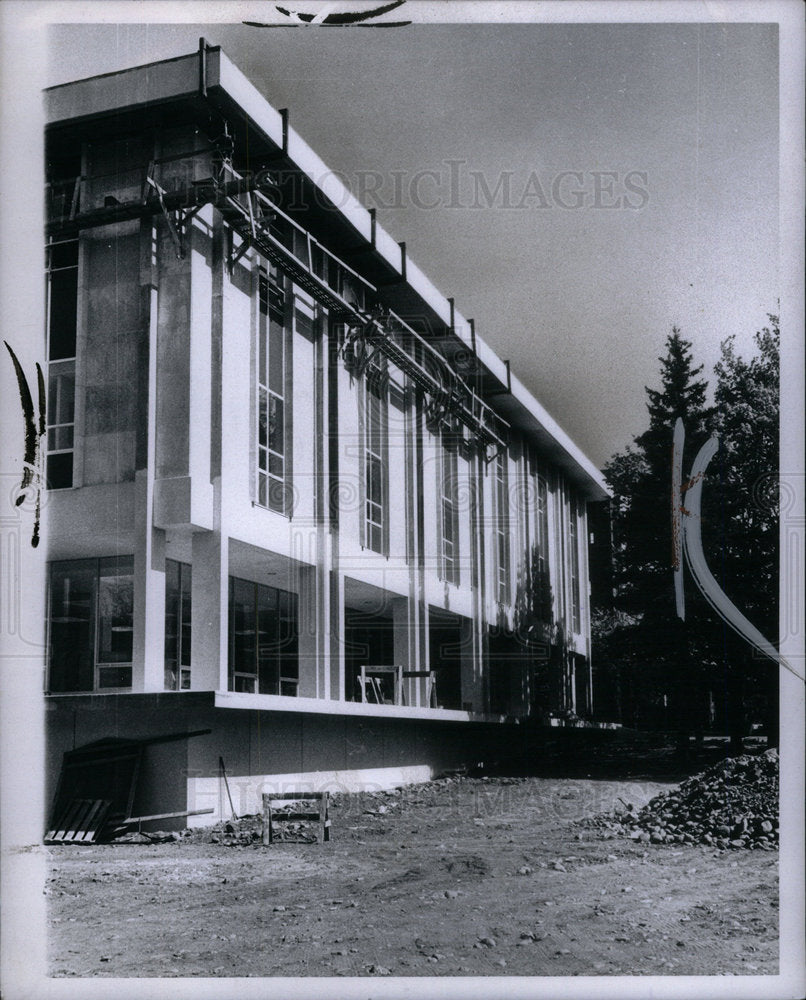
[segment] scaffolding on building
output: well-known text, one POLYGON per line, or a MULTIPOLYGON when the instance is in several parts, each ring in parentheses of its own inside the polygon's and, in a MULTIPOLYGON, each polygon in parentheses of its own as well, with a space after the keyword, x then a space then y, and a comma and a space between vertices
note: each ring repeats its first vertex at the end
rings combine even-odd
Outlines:
POLYGON ((485 451, 491 445, 496 452, 504 447, 508 426, 428 340, 392 311, 380 305, 376 287, 327 248, 280 207, 273 179, 269 173, 241 174, 232 166, 231 147, 222 153, 221 139, 209 150, 188 152, 150 161, 144 175, 139 198, 122 201, 111 195, 104 197, 104 206, 81 210, 82 176, 50 187, 48 237, 53 241, 77 236, 80 231, 124 221, 162 215, 178 259, 185 257, 188 226, 203 207, 212 203, 229 228, 228 264, 231 269, 252 248, 283 272, 347 328, 346 342, 355 352, 357 345, 365 358, 378 351, 402 372, 424 396, 427 424, 436 429, 451 415, 466 427, 485 451), (218 168, 213 176, 170 191, 160 183, 160 170, 165 163, 212 154, 218 168))

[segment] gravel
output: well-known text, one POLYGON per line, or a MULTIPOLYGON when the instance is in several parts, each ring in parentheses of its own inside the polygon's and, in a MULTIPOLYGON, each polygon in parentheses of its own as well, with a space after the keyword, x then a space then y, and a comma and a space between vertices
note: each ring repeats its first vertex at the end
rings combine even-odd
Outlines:
POLYGON ((777 750, 772 749, 759 756, 746 755, 725 759, 702 773, 691 777, 672 790, 658 795, 639 811, 630 803, 624 809, 576 821, 577 825, 595 830, 603 840, 623 835, 642 842, 704 844, 722 849, 755 848, 774 850, 778 843, 779 789, 779 758, 777 750))

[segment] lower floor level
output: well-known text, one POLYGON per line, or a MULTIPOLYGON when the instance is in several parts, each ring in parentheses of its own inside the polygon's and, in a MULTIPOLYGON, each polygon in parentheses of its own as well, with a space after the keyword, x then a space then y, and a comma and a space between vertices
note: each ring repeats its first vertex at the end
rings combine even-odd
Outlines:
POLYGON ((400 707, 386 710, 371 704, 353 704, 337 715, 300 699, 300 710, 273 707, 271 697, 225 692, 62 696, 46 698, 46 801, 55 813, 72 799, 110 800, 113 814, 131 817, 186 813, 149 824, 161 829, 210 824, 232 816, 260 813, 263 792, 314 791, 347 792, 380 790, 425 781, 446 770, 472 767, 491 768, 500 762, 526 764, 538 755, 538 727, 523 724, 487 722, 468 718, 462 713, 400 707))
POLYGON ((528 619, 502 607, 492 622, 478 593, 429 592, 410 568, 369 568, 357 561, 338 564, 333 558, 312 564, 207 532, 171 535, 157 532, 160 540, 133 553, 58 559, 49 563, 47 693, 52 694, 228 691, 239 694, 309 699, 340 705, 355 703, 460 712, 500 719, 590 718, 593 707, 590 661, 564 638, 561 625, 528 619))

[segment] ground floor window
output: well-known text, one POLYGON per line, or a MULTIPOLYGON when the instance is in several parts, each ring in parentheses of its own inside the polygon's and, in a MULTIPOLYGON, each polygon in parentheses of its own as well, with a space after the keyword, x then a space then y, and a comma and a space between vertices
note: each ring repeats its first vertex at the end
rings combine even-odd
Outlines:
POLYGON ((191 666, 191 604, 192 570, 191 565, 166 559, 166 590, 164 682, 166 690, 190 690, 191 666))
POLYGON ((133 611, 133 557, 124 557, 54 562, 50 566, 49 633, 49 688, 51 692, 86 691, 132 687, 133 611))
POLYGON ((248 693, 297 695, 299 682, 297 594, 230 576, 229 611, 229 690, 248 693))

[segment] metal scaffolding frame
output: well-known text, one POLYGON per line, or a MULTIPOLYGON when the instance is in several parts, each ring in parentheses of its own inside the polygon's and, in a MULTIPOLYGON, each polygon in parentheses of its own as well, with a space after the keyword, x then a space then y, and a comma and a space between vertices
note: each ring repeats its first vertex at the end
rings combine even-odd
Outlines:
POLYGON ((327 309, 331 317, 346 324, 348 333, 346 342, 368 362, 366 346, 381 353, 404 374, 424 396, 428 425, 438 427, 450 414, 461 422, 484 448, 491 444, 497 452, 504 447, 509 425, 485 403, 439 351, 393 311, 377 306, 377 288, 322 244, 313 235, 279 207, 278 199, 267 194, 274 186, 270 174, 242 175, 233 168, 229 155, 220 156, 218 175, 191 184, 176 192, 165 189, 157 179, 162 163, 197 157, 204 152, 197 150, 151 161, 146 169, 139 199, 122 202, 107 196, 104 206, 80 212, 81 177, 76 177, 69 201, 70 210, 47 222, 46 233, 50 238, 65 238, 82 230, 155 215, 163 217, 178 258, 184 258, 187 228, 195 215, 208 203, 216 208, 231 230, 229 261, 230 270, 250 248, 278 267, 327 309), (241 239, 236 249, 234 233, 241 239))

